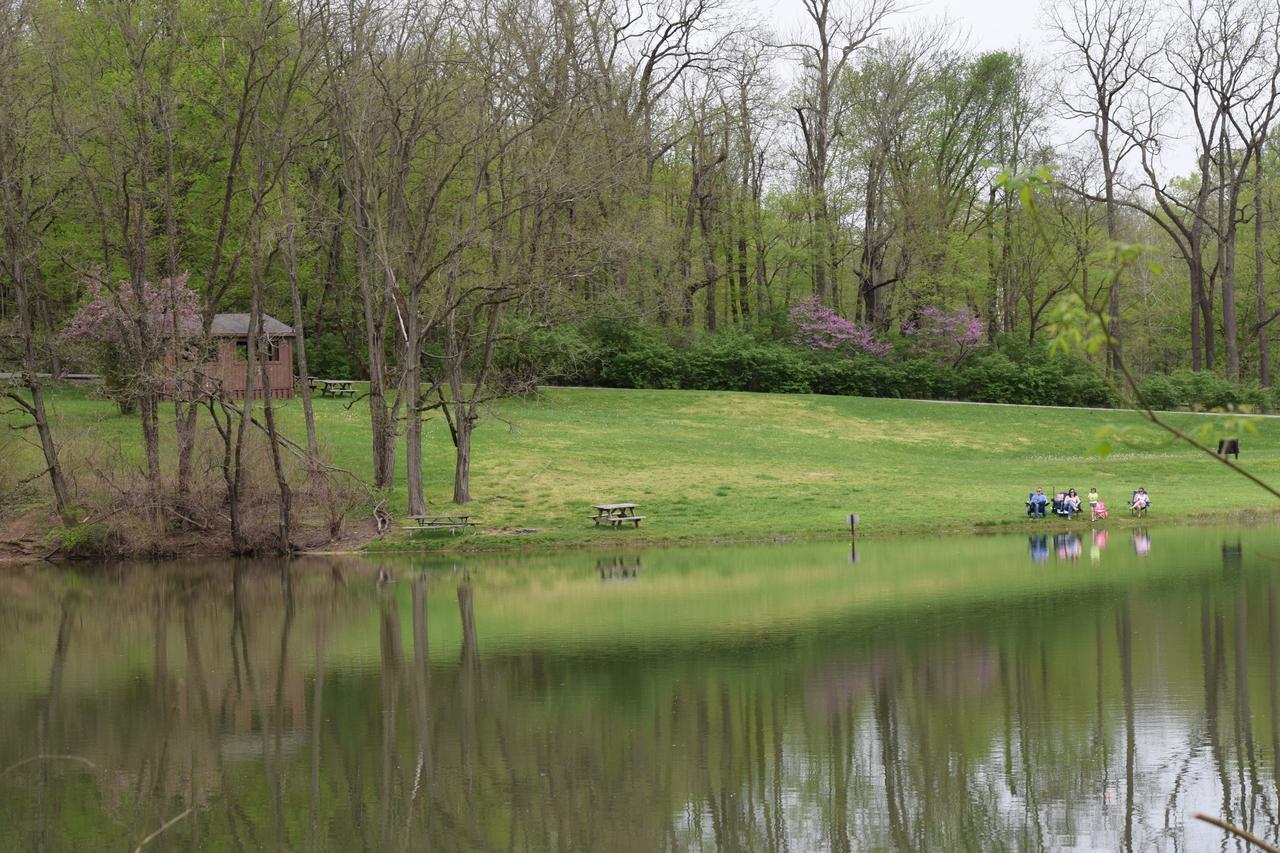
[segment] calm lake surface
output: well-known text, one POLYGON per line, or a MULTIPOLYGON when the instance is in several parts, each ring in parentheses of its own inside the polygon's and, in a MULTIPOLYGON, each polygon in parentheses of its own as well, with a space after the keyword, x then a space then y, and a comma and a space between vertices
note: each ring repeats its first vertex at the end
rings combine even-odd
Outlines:
POLYGON ((1280 833, 1280 531, 1207 529, 1055 533, 1062 528, 1045 521, 1046 535, 872 542, 859 545, 786 545, 459 560, 312 558, 292 562, 200 563, 15 570, 0 572, 0 850, 132 850, 159 829, 145 850, 753 850, 1242 849, 1187 814, 1205 810, 1274 840, 1280 833))

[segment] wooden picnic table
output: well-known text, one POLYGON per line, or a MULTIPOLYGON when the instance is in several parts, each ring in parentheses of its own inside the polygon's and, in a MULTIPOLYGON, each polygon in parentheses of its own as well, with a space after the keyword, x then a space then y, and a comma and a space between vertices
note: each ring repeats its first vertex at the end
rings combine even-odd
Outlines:
POLYGON ((413 523, 402 527, 411 533, 418 531, 440 529, 449 529, 452 536, 460 530, 465 534, 472 528, 478 526, 476 522, 469 521, 470 516, 466 514, 454 514, 450 515, 414 515, 406 517, 413 523))
POLYGON ((596 511, 595 515, 589 517, 597 526, 607 524, 615 528, 629 522, 638 528, 640 521, 644 520, 645 516, 637 515, 635 511, 639 506, 634 503, 612 503, 592 506, 596 511))
POLYGON ((307 380, 313 392, 318 390, 321 396, 334 396, 355 395, 354 380, 333 380, 311 377, 307 380))

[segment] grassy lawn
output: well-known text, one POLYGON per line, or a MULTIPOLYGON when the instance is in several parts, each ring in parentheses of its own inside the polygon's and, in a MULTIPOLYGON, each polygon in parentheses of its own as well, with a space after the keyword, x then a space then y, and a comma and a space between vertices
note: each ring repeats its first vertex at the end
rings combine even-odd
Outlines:
MULTIPOLYGON (((1112 524, 1123 523, 1129 491, 1142 484, 1154 497, 1152 524, 1270 507, 1270 498, 1244 479, 1190 449, 1163 441, 1150 429, 1141 447, 1119 447, 1106 459, 1087 456, 1099 428, 1140 424, 1133 413, 911 402, 878 399, 712 392, 551 388, 536 398, 504 401, 478 428, 474 441, 471 513, 481 522, 481 534, 474 537, 418 536, 414 548, 606 545, 623 542, 682 542, 842 535, 846 513, 861 514, 860 532, 870 535, 1030 527, 1022 506, 1029 489, 1098 488, 1113 511, 1112 524), (647 518, 640 530, 596 529, 588 520, 592 503, 634 501, 647 518)), ((113 405, 76 388, 50 395, 59 441, 120 453, 113 465, 136 465, 142 460, 136 418, 120 416, 113 405)), ((316 404, 322 444, 331 461, 367 479, 370 473, 368 415, 362 403, 319 399, 316 404)), ((444 422, 437 416, 427 425, 428 499, 434 511, 451 512, 452 449, 444 422)), ((1242 462, 1264 479, 1280 482, 1280 420, 1262 419, 1256 436, 1242 438, 1242 462)), ((42 468, 31 434, 9 431, 0 442, 0 459, 28 473, 42 468)), ((303 438, 300 401, 278 403, 285 432, 303 438)), ((403 486, 399 484, 389 502, 394 511, 405 509, 403 486)), ((1208 415, 1171 415, 1178 424, 1195 425, 1208 415)), ((386 545, 406 545, 398 530, 386 545)))

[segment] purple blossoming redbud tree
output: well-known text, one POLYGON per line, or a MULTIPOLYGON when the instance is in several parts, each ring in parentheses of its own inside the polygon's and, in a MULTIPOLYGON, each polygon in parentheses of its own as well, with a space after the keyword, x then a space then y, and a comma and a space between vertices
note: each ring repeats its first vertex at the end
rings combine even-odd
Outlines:
POLYGON ((199 298, 189 285, 186 273, 170 279, 166 278, 157 283, 143 282, 141 303, 130 285, 124 282, 112 288, 97 278, 86 282, 89 297, 63 329, 63 337, 70 342, 84 346, 103 375, 107 391, 120 403, 122 411, 131 411, 138 396, 153 392, 176 379, 178 366, 165 363, 165 355, 172 350, 175 312, 177 323, 179 349, 185 352, 186 345, 200 330, 199 298))
POLYGON ((953 365, 958 364, 984 345, 986 334, 985 322, 970 308, 966 306, 954 309, 945 309, 932 306, 926 306, 915 311, 913 318, 903 323, 902 334, 908 339, 910 347, 917 353, 943 359, 953 365))
POLYGON ((793 342, 817 350, 851 349, 877 356, 886 354, 891 348, 890 344, 877 339, 869 329, 846 319, 820 304, 818 298, 814 297, 796 304, 791 310, 789 316, 796 330, 793 342))

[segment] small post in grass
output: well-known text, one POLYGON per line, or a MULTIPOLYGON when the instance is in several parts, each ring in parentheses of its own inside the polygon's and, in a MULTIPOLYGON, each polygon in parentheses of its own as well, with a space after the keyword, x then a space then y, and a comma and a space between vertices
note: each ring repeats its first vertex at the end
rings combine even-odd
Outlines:
POLYGON ((856 538, 856 526, 860 520, 860 516, 857 514, 850 514, 847 516, 847 520, 850 530, 851 538, 856 538))

